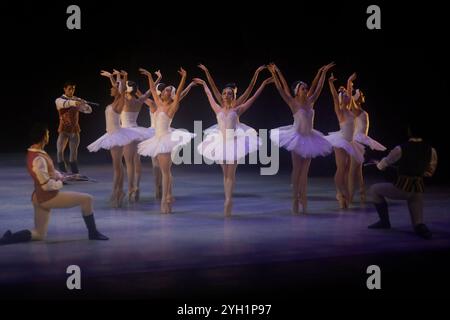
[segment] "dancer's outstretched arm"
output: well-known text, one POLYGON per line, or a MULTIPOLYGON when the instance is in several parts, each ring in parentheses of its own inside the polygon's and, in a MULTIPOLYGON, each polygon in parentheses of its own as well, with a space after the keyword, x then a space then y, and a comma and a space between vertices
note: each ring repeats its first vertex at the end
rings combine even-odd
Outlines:
POLYGON ((317 100, 323 88, 326 75, 329 70, 336 64, 333 63, 331 63, 323 67, 323 69, 322 71, 318 82, 315 90, 312 95, 308 98, 310 105, 312 105, 312 107, 317 100))
POLYGON ((335 81, 337 80, 332 73, 328 81, 330 89, 333 99, 334 109, 335 113, 339 120, 341 117, 341 113, 339 101, 339 97, 335 87, 334 82, 335 81))
POLYGON ((180 69, 178 72, 180 74, 181 78, 180 82, 176 91, 175 96, 171 105, 169 109, 170 112, 173 112, 173 114, 177 111, 179 107, 180 97, 182 92, 183 92, 186 81, 187 75, 187 73, 181 66, 180 69))
POLYGON ((272 64, 271 63, 268 67, 268 68, 272 75, 276 87, 281 96, 288 106, 290 107, 291 111, 295 112, 295 110, 293 110, 293 103, 294 99, 291 95, 290 92, 285 91, 276 71, 276 66, 272 64))
POLYGON ((324 67, 323 65, 318 71, 316 74, 315 78, 314 78, 310 88, 307 94, 307 97, 310 97, 315 91, 318 83, 323 71, 324 67))
POLYGON ((239 116, 243 114, 244 112, 248 110, 248 108, 252 105, 262 92, 266 85, 274 82, 274 78, 272 76, 264 81, 252 97, 249 99, 243 104, 237 107, 237 112, 239 116))
POLYGON ((264 65, 262 66, 261 66, 256 70, 250 83, 248 87, 245 91, 236 101, 236 105, 240 105, 246 102, 248 99, 253 89, 256 84, 257 79, 260 72, 264 70, 267 67, 264 65))
MULTIPOLYGON (((146 69, 140 68, 139 70, 141 74, 142 74, 148 77, 149 85, 149 90, 151 94, 153 97, 154 102, 158 104, 159 102, 160 104, 160 99, 158 94, 156 90, 156 85, 153 79, 151 72, 147 71, 146 69)), ((146 100, 145 98, 144 101, 146 100)))
POLYGON ((281 84, 284 91, 287 95, 292 97, 291 94, 289 86, 283 74, 279 68, 274 64, 272 64, 274 67, 275 72, 279 79, 281 84))
POLYGON ((103 70, 100 73, 100 75, 106 77, 110 80, 112 87, 115 87, 116 85, 116 80, 114 78, 113 74, 110 73, 110 72, 103 70))
POLYGON ((184 99, 184 97, 188 94, 192 87, 196 85, 196 84, 193 80, 183 91, 180 96, 180 101, 184 99))
POLYGON ((202 64, 199 64, 198 67, 204 71, 207 78, 207 80, 217 101, 221 102, 222 100, 221 92, 218 89, 207 67, 202 64))
POLYGON ((352 100, 353 100, 353 81, 356 79, 357 75, 355 71, 348 79, 347 82, 347 93, 352 100))
POLYGON ((220 112, 222 109, 220 105, 216 102, 211 91, 208 86, 204 80, 198 78, 194 78, 193 81, 195 83, 203 86, 205 93, 208 99, 210 105, 213 110, 216 114, 220 112))
MULTIPOLYGON (((143 102, 149 107, 152 113, 156 111, 157 107, 155 103, 152 99, 148 98, 143 102)), ((142 95, 143 95, 141 91, 138 89, 136 94, 139 99, 142 95)))

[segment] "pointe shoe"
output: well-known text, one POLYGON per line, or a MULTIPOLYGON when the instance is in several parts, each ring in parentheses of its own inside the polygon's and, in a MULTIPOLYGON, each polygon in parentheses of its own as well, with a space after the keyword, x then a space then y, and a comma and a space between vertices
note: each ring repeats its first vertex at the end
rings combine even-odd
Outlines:
POLYGON ((125 193, 122 191, 121 191, 118 196, 117 199, 117 207, 120 208, 123 206, 123 201, 125 197, 125 193))
POLYGON ((303 197, 301 200, 302 209, 301 213, 304 214, 308 213, 307 212, 307 201, 306 197, 303 197))
POLYGON ((166 201, 161 200, 161 213, 165 214, 169 214, 171 211, 171 209, 169 203, 166 201))
POLYGON ((366 201, 366 193, 365 191, 361 191, 360 194, 360 199, 361 203, 365 203, 366 201))
POLYGON ((347 209, 349 205, 348 200, 342 195, 337 195, 336 198, 338 201, 340 209, 347 209))
POLYGON ((224 216, 227 217, 231 217, 232 213, 232 200, 225 200, 224 205, 224 216))
POLYGON ((172 208, 173 198, 172 196, 168 196, 166 201, 168 209, 168 213, 172 213, 172 208))

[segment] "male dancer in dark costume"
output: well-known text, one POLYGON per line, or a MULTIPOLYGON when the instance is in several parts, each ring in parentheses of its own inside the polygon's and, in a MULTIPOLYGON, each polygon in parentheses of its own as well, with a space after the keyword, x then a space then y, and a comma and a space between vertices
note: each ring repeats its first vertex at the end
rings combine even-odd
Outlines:
POLYGON ((389 219, 388 206, 385 198, 400 200, 407 200, 409 210, 413 227, 416 234, 422 238, 429 239, 432 237, 432 233, 423 222, 423 198, 424 186, 423 177, 430 177, 434 174, 437 164, 437 155, 436 150, 426 143, 418 132, 416 125, 412 124, 409 128, 409 138, 408 142, 394 148, 388 155, 380 161, 376 162, 378 170, 384 170, 395 163, 398 164, 398 176, 395 183, 381 183, 373 185, 370 190, 374 204, 380 219, 377 223, 370 225, 369 228, 374 229, 389 229, 391 225, 389 219))

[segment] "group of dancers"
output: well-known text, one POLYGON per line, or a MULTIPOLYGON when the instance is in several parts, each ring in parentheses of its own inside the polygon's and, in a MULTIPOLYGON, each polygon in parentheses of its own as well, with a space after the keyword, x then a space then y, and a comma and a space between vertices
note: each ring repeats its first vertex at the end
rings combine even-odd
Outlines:
MULTIPOLYGON (((334 151, 337 169, 335 174, 336 198, 340 208, 347 209, 358 186, 362 203, 367 199, 362 171, 365 148, 381 151, 387 150, 384 146, 368 136, 369 124, 369 115, 363 108, 366 99, 362 90, 353 88, 357 73, 352 74, 345 85, 336 89, 334 74, 327 77, 340 130, 325 135, 314 129, 314 106, 322 91, 329 71, 334 67, 334 62, 323 66, 318 71, 310 86, 304 82, 296 80, 290 88, 282 72, 274 63, 257 68, 248 88, 238 97, 236 85, 228 83, 221 92, 216 85, 208 69, 203 65, 198 65, 205 73, 207 81, 195 77, 186 87, 187 72, 181 67, 179 71, 181 78, 178 86, 162 84, 162 74, 157 70, 155 80, 152 73, 144 69, 138 71, 148 79, 149 90, 141 92, 125 71, 101 71, 101 75, 110 79, 112 102, 105 109, 106 133, 88 146, 89 151, 94 152, 104 149, 110 151, 114 169, 111 202, 112 207, 121 207, 126 196, 129 202, 139 201, 141 172, 140 156, 152 157, 155 180, 155 197, 161 200, 161 213, 171 213, 173 201, 171 164, 174 151, 190 142, 195 135, 185 130, 171 128, 171 123, 179 109, 180 103, 193 86, 201 86, 217 119, 217 124, 205 130, 205 136, 196 149, 205 157, 221 165, 225 195, 224 216, 230 216, 232 212, 232 198, 238 161, 248 154, 258 150, 261 143, 256 130, 240 122, 240 116, 251 107, 267 85, 273 83, 292 113, 294 124, 270 130, 270 139, 276 146, 284 148, 292 153, 292 213, 307 213, 307 179, 311 160, 316 157, 329 155, 334 151), (144 104, 149 108, 151 123, 149 128, 139 127, 136 121, 144 104), (270 74, 252 95, 259 74, 266 68, 270 74), (128 193, 123 192, 124 174, 122 158, 125 160, 128 185, 128 193)), ((372 187, 375 205, 381 220, 369 228, 390 228, 387 210, 386 197, 407 199, 415 232, 425 238, 431 238, 431 233, 422 222, 422 208, 423 176, 434 174, 437 162, 436 151, 425 143, 418 135, 412 135, 409 142, 391 151, 377 166, 381 170, 398 161, 401 175, 393 186, 399 190, 396 194, 391 187, 376 185, 372 187)), ((43 149, 48 141, 48 130, 40 129, 41 136, 34 134, 33 146, 29 150, 29 172, 35 182, 33 201, 36 216, 45 217, 42 221, 36 220, 36 230, 13 233, 7 231, 0 243, 10 243, 43 239, 46 231, 50 209, 80 205, 88 227, 90 239, 104 240, 108 238, 97 231, 92 212, 92 197, 85 194, 59 192, 64 178, 54 168, 50 158, 43 149)), ((78 112, 91 113, 92 109, 87 101, 74 96, 75 84, 69 83, 64 86, 64 95, 56 100, 60 121, 58 144, 58 168, 66 173, 63 151, 68 141, 71 150, 70 165, 72 173, 78 173, 76 150, 79 140, 78 112)))

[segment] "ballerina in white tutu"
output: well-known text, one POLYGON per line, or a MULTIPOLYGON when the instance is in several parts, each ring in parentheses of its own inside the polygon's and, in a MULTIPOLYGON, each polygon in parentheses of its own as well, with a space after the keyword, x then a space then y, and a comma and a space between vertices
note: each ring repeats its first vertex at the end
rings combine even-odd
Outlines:
MULTIPOLYGON (((155 192, 155 199, 162 199, 162 175, 156 155, 155 157, 151 157, 152 161, 153 174, 154 178, 155 192)), ((150 122, 151 126, 150 127, 154 129, 156 125, 156 116, 157 106, 154 101, 149 97, 145 102, 149 109, 150 122)), ((192 81, 183 91, 180 96, 180 101, 188 94, 190 90, 196 84, 192 81)), ((162 83, 158 83, 158 80, 155 83, 158 95, 162 94, 160 89, 165 87, 166 85, 162 83)), ((162 74, 158 71, 154 73, 158 76, 159 81, 162 78, 162 74)), ((138 96, 141 96, 143 94, 138 90, 138 96)))
POLYGON ((239 118, 255 101, 267 84, 273 82, 272 78, 266 79, 252 97, 242 104, 236 104, 236 88, 233 86, 226 86, 221 95, 221 104, 217 103, 205 81, 197 78, 193 81, 203 86, 211 107, 216 115, 218 124, 211 127, 205 130, 205 136, 202 143, 198 145, 198 150, 204 157, 221 165, 224 178, 224 191, 225 195, 224 212, 225 216, 231 216, 232 208, 232 196, 235 183, 235 175, 238 161, 250 153, 256 151, 261 143, 256 131, 252 128, 239 122, 239 118))
MULTIPOLYGON (((362 107, 365 102, 365 94, 359 89, 357 89, 355 95, 353 96, 352 111, 355 116, 355 125, 353 138, 354 146, 359 154, 361 154, 364 158, 365 147, 368 147, 372 150, 381 151, 385 151, 386 147, 381 144, 377 141, 368 136, 369 126, 369 115, 362 107)), ((356 161, 353 157, 351 159, 349 185, 349 201, 352 202, 355 190, 355 186, 359 184, 360 200, 361 202, 365 202, 366 198, 365 186, 362 168, 364 163, 356 161)))
POLYGON ((335 78, 333 73, 329 79, 329 85, 333 99, 335 113, 339 122, 340 131, 330 133, 325 138, 334 146, 335 157, 337 169, 335 175, 335 182, 337 191, 336 198, 338 200, 340 208, 344 209, 348 208, 350 198, 349 185, 350 163, 352 158, 359 163, 364 162, 364 157, 359 151, 358 143, 353 141, 355 116, 351 110, 352 102, 352 98, 351 94, 353 85, 353 80, 357 78, 355 73, 350 76, 347 82, 347 89, 341 87, 338 94, 334 85, 335 78))
POLYGON ((112 85, 111 90, 111 95, 115 100, 105 108, 106 129, 106 133, 87 147, 90 152, 96 152, 101 149, 110 150, 113 164, 113 188, 111 198, 111 205, 116 208, 122 206, 122 201, 124 197, 123 186, 123 171, 122 160, 124 147, 132 142, 142 138, 142 134, 133 130, 126 128, 121 128, 120 123, 120 117, 124 104, 124 98, 125 84, 119 72, 115 72, 116 80, 110 72, 102 71, 101 75, 110 79, 112 85))
POLYGON ((281 147, 291 151, 292 161, 292 172, 291 179, 293 188, 292 211, 295 215, 300 212, 299 208, 301 203, 303 213, 306 213, 307 205, 307 180, 311 159, 320 156, 326 156, 332 152, 332 146, 324 137, 322 133, 313 129, 314 115, 314 105, 322 91, 325 80, 326 74, 335 64, 332 63, 320 68, 316 75, 310 88, 306 83, 297 80, 292 87, 293 94, 291 94, 285 78, 279 68, 274 64, 269 64, 269 70, 272 74, 275 80, 275 84, 282 98, 290 108, 293 115, 294 121, 293 125, 285 126, 270 130, 270 139, 276 146, 281 147))
POLYGON ((161 213, 170 213, 172 210, 172 204, 173 200, 172 193, 172 180, 171 167, 172 163, 171 154, 176 152, 179 148, 189 143, 195 134, 179 129, 174 129, 170 127, 173 118, 178 110, 180 101, 181 94, 185 85, 187 73, 183 68, 180 68, 179 73, 182 77, 177 90, 172 86, 159 87, 162 93, 158 94, 157 89, 153 80, 152 74, 144 69, 140 69, 140 72, 148 77, 150 84, 150 90, 157 108, 154 118, 155 124, 155 136, 142 142, 138 146, 138 151, 140 155, 152 157, 157 157, 158 162, 162 173, 162 186, 161 213))
POLYGON ((131 203, 139 201, 140 195, 141 163, 140 157, 137 151, 137 147, 138 143, 152 137, 154 134, 154 129, 141 127, 137 125, 137 119, 144 102, 151 94, 150 90, 139 97, 137 97, 137 92, 138 88, 136 83, 132 81, 128 81, 128 76, 126 72, 124 72, 125 76, 126 86, 125 105, 121 115, 121 123, 122 127, 131 129, 141 134, 142 138, 127 145, 124 149, 124 156, 127 168, 128 184, 128 201, 131 203))

